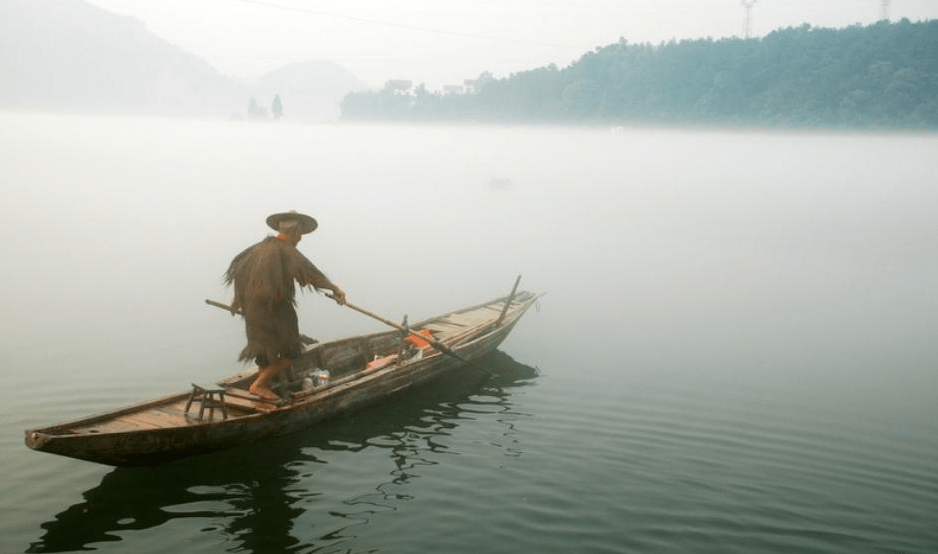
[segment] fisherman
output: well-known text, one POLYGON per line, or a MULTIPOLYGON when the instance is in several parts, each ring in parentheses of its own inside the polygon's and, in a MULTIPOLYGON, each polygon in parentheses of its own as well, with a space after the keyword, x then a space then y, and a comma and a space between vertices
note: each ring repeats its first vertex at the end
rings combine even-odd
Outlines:
POLYGON ((290 366, 292 360, 299 356, 302 347, 295 308, 295 280, 301 287, 308 286, 316 290, 329 289, 338 304, 343 305, 346 297, 344 291, 327 278, 319 269, 295 247, 304 235, 312 232, 319 226, 315 218, 292 211, 270 215, 266 221, 268 226, 280 233, 276 236, 270 236, 244 250, 233 259, 224 277, 225 283, 234 286, 234 298, 231 304, 232 314, 241 309, 245 321, 247 344, 240 354, 239 361, 254 359, 259 369, 257 378, 249 389, 251 393, 269 400, 280 400, 269 387, 275 377, 290 366))

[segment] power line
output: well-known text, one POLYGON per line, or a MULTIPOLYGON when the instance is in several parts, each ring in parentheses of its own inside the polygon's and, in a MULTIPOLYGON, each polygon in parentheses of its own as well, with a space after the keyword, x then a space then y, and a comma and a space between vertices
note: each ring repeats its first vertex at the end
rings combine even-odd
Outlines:
POLYGON ((383 26, 447 35, 504 42, 537 46, 543 46, 576 50, 580 51, 589 50, 590 48, 565 44, 539 42, 513 38, 491 36, 440 29, 353 16, 319 10, 289 6, 258 0, 232 0, 230 1, 275 9, 346 20, 383 26))

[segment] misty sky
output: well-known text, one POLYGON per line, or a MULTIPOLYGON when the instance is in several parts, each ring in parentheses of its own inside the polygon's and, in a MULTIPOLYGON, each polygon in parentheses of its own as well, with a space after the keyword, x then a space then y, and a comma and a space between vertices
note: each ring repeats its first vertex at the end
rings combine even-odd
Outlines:
MULTIPOLYGON (((612 43, 623 37, 633 43, 707 37, 742 36, 744 10, 740 0, 406 0, 391 2, 375 0, 199 0, 87 0, 104 9, 141 20, 152 33, 204 59, 226 75, 250 80, 286 64, 309 60, 335 61, 375 87, 390 79, 409 79, 436 89, 491 71, 496 77, 553 63, 563 67, 593 48, 612 43)), ((878 21, 883 0, 757 0, 751 11, 752 36, 761 36, 775 29, 807 23, 832 28, 878 21)), ((938 18, 938 0, 892 0, 888 2, 892 21, 906 17, 913 21, 938 18)))

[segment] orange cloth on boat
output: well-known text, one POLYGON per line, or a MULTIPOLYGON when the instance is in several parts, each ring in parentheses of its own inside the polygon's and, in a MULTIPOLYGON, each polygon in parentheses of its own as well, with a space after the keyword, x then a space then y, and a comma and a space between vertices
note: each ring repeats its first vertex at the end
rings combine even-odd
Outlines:
MULTIPOLYGON (((429 342, 413 334, 409 334, 405 340, 411 343, 420 348, 422 348, 430 345, 429 342)), ((416 334, 429 339, 433 339, 432 333, 428 329, 424 329, 416 332, 416 334)))

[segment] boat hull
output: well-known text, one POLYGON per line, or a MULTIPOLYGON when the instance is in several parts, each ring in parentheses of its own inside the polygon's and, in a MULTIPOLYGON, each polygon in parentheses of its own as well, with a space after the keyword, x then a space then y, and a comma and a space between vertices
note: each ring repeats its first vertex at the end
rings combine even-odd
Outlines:
MULTIPOLYGON (((283 406, 272 406, 235 417, 220 417, 216 411, 206 421, 196 417, 198 410, 185 411, 183 424, 168 425, 164 428, 109 430, 116 420, 132 418, 142 411, 180 412, 191 395, 187 391, 116 411, 42 429, 26 430, 25 444, 32 449, 114 466, 148 466, 257 443, 262 440, 307 429, 322 421, 357 410, 453 371, 467 370, 470 364, 433 350, 419 359, 359 373, 333 386, 298 394, 283 406)), ((501 344, 533 301, 533 297, 507 318, 451 348, 459 357, 471 363, 485 357, 501 344)))

